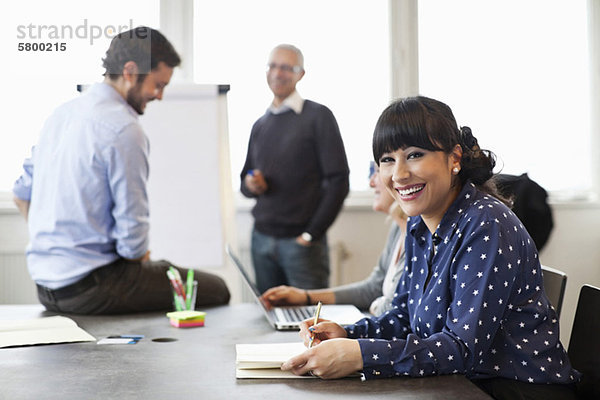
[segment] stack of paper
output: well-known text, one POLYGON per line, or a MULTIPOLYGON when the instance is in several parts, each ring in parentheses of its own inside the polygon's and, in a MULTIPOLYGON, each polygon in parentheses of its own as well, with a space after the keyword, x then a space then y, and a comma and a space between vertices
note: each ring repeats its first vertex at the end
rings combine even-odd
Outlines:
POLYGON ((55 343, 59 343, 89 341, 95 341, 96 339, 78 326, 74 321, 66 317, 60 316, 23 320, 14 320, 0 321, 0 348, 5 347, 55 343))
POLYGON ((176 327, 191 327, 204 326, 204 321, 206 314, 205 312, 197 311, 178 311, 170 312, 166 314, 170 320, 170 324, 176 327))
POLYGON ((282 371, 280 368, 282 364, 290 358, 303 352, 307 349, 302 342, 296 342, 292 343, 254 344, 236 344, 236 378, 310 378, 313 376, 299 376, 287 371, 282 371))

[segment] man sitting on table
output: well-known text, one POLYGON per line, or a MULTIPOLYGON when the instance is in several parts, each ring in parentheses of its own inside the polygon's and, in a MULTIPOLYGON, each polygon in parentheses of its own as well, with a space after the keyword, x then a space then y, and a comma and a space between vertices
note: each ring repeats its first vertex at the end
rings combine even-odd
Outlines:
MULTIPOLYGON (((147 103, 155 99, 160 100, 180 59, 170 42, 159 31, 146 27, 139 27, 114 37, 103 61, 105 81, 94 85, 77 98, 59 107, 46 122, 30 159, 25 160, 23 174, 16 182, 13 190, 18 208, 28 221, 30 240, 27 250, 27 261, 30 274, 36 283, 40 302, 50 311, 86 314, 106 314, 173 309, 173 296, 166 273, 171 264, 166 261, 150 261, 148 248, 149 214, 147 191, 149 143, 137 117, 143 114, 147 103)), ((212 274, 195 271, 198 288, 196 305, 221 304, 229 302, 230 294, 223 280, 212 274)), ((185 276, 186 270, 180 268, 180 273, 185 276)))

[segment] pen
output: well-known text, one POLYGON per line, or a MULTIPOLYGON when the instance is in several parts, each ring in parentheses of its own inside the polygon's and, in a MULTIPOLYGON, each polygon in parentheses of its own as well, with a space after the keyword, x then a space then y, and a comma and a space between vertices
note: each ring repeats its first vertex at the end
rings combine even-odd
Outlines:
MULTIPOLYGON (((322 304, 320 300, 317 305, 313 322, 313 326, 317 324, 318 322, 319 317, 322 304)), ((310 349, 312 346, 314 339, 314 333, 312 333, 311 336, 308 347, 310 349)))
MULTIPOLYGON (((180 292, 180 293, 183 297, 184 301, 186 297, 186 293, 185 288, 182 281, 181 276, 178 270, 172 266, 169 267, 175 278, 175 280, 179 288, 180 292)), ((185 306, 185 300, 184 302, 184 308, 185 306)))
POLYGON ((197 296, 198 282, 199 281, 194 280, 193 283, 192 295, 191 300, 191 304, 189 309, 193 311, 194 309, 195 311, 195 304, 197 296))
POLYGON ((194 271, 193 269, 189 269, 187 273, 186 286, 186 308, 187 310, 191 310, 191 305, 193 286, 194 275, 194 271))
POLYGON ((174 274, 172 270, 167 270, 166 273, 173 287, 174 291, 174 297, 176 309, 178 311, 183 311, 186 307, 185 298, 178 283, 174 274))

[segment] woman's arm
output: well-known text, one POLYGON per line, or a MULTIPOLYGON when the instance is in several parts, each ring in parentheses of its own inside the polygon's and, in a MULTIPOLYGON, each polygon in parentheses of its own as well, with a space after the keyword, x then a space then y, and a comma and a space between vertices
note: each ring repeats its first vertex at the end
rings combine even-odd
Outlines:
POLYGON ((330 288, 311 290, 305 290, 288 286, 280 286, 267 290, 262 296, 263 302, 269 307, 280 305, 293 305, 316 304, 319 300, 324 304, 352 304, 363 310, 368 310, 372 302, 380 296, 382 296, 382 286, 393 255, 393 251, 401 235, 400 229, 395 223, 390 230, 387 241, 379 260, 369 277, 361 281, 341 286, 330 288))
POLYGON ((369 310, 373 301, 383 295, 382 286, 389 267, 393 257, 396 257, 393 253, 401 234, 400 228, 394 223, 390 230, 386 243, 377 264, 369 276, 364 280, 346 285, 336 287, 332 288, 336 303, 341 304, 353 304, 363 310, 369 310))
MULTIPOLYGON (((432 315, 429 301, 437 301, 426 299, 419 305, 414 302, 410 316, 412 328, 405 337, 390 337, 389 333, 397 334, 397 318, 380 317, 377 324, 366 323, 368 328, 360 331, 359 341, 364 367, 365 378, 386 377, 401 375, 420 376, 457 373, 468 373, 482 361, 485 354, 489 357, 493 340, 501 326, 506 309, 509 305, 518 263, 517 245, 521 243, 520 235, 512 235, 494 221, 482 224, 473 224, 472 229, 460 229, 465 240, 458 244, 451 258, 452 266, 445 266, 447 272, 439 276, 450 277, 449 283, 442 279, 441 285, 448 285, 448 293, 439 299, 445 312, 432 315), (432 327, 431 333, 426 330, 429 323, 432 327), (372 335, 379 332, 378 336, 372 335)), ((432 280, 426 290, 435 290, 436 281, 432 280)), ((410 298, 414 301, 422 291, 416 290, 410 298)), ((433 270, 445 269, 440 265, 433 270)))

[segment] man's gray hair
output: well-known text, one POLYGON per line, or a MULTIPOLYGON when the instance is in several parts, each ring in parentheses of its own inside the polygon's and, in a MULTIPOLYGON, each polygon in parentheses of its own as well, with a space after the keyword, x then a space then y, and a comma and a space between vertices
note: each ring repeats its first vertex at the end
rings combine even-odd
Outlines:
POLYGON ((270 56, 277 50, 286 50, 294 52, 297 56, 298 61, 298 65, 304 70, 304 58, 302 53, 300 49, 299 50, 296 46, 289 44, 279 44, 271 51, 270 56))

